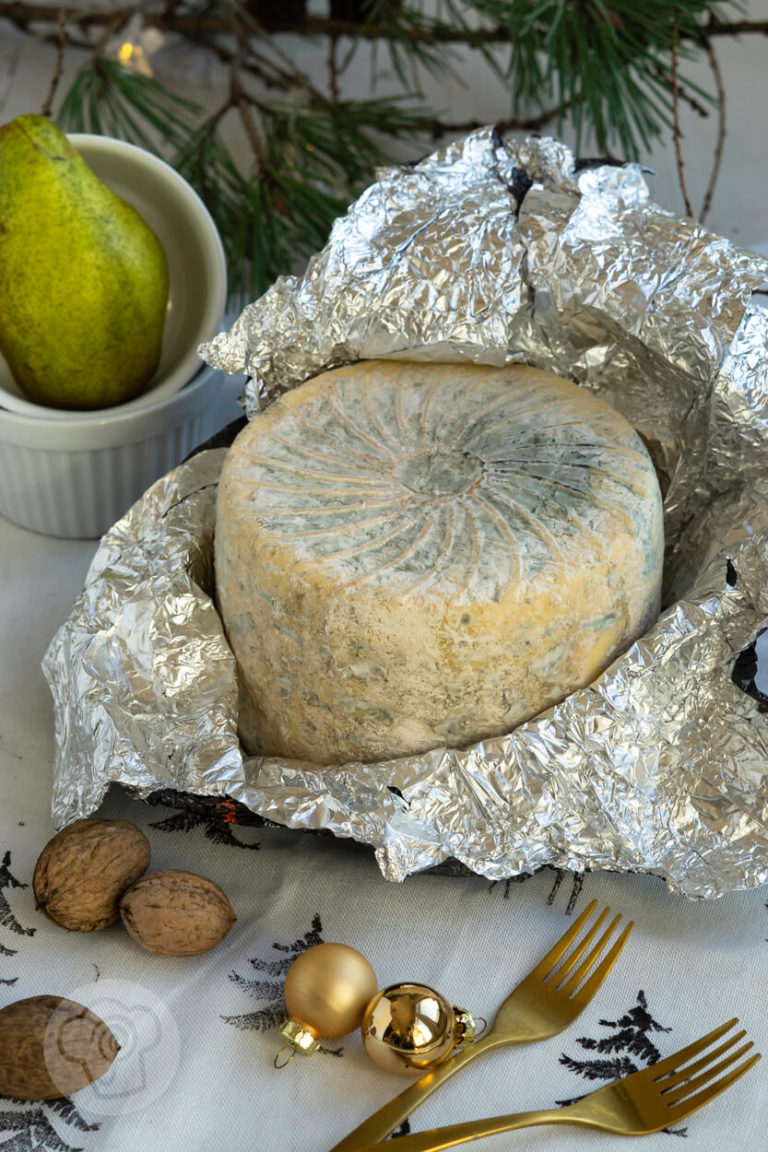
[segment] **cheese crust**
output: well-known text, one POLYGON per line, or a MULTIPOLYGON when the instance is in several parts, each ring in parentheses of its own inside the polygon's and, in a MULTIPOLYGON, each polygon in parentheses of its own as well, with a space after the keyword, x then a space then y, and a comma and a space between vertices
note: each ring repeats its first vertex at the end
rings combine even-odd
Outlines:
POLYGON ((219 487, 215 552, 218 605, 238 667, 241 737, 247 752, 327 764, 384 760, 443 746, 461 746, 506 732, 589 682, 653 622, 658 612, 663 554, 662 504, 656 473, 642 441, 621 415, 583 388, 525 365, 499 368, 370 360, 322 374, 279 399, 240 433, 227 454, 219 487))

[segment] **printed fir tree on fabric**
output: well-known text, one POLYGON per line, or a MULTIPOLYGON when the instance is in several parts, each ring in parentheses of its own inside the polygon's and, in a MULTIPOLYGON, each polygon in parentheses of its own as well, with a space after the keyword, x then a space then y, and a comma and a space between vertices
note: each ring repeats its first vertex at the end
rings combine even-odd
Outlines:
MULTIPOLYGON (((550 869, 546 870, 553 870, 555 874, 552 886, 546 901, 547 906, 553 905, 563 882, 567 875, 570 879, 570 891, 567 897, 566 910, 566 915, 571 915, 576 906, 584 885, 585 873, 571 872, 561 868, 550 869)), ((499 887, 502 889, 504 899, 509 898, 512 886, 531 880, 536 873, 525 873, 504 879, 503 881, 490 881, 489 892, 499 887)))
MULTIPOLYGON (((0 1152, 82 1152, 77 1135, 71 1137, 78 1143, 72 1144, 62 1139, 51 1122, 48 1113, 56 1115, 67 1125, 81 1132, 96 1132, 101 1125, 88 1123, 80 1114, 70 1099, 64 1097, 41 1104, 0 1096, 0 1152)), ((22 926, 12 909, 5 890, 28 888, 27 884, 19 881, 11 871, 11 852, 6 850, 0 866, 0 927, 5 931, 27 938, 34 936, 36 928, 22 926)), ((18 954, 19 949, 10 947, 0 940, 0 957, 10 957, 18 954)), ((19 978, 2 976, 0 984, 8 986, 15 985, 19 978)), ((5 1000, 0 1006, 11 1001, 5 1000)))
MULTIPOLYGON (((29 937, 35 934, 36 929, 23 927, 14 914, 4 890, 10 888, 25 888, 29 886, 19 880, 10 872, 11 858, 11 852, 6 850, 0 868, 0 927, 17 935, 29 937)), ((9 957, 17 954, 18 949, 10 947, 0 940, 0 956, 9 957)), ((0 984, 13 985, 18 980, 18 976, 10 977, 2 976, 0 980, 0 984)))
MULTIPOLYGON (((661 1053, 651 1038, 654 1033, 667 1033, 673 1030, 660 1024, 650 1014, 645 993, 641 989, 637 995, 637 1003, 626 1013, 615 1021, 599 1020, 600 1027, 613 1030, 599 1038, 581 1037, 576 1041, 584 1051, 594 1053, 591 1058, 579 1059, 563 1053, 559 1062, 586 1080, 612 1081, 654 1064, 661 1058, 661 1053)), ((664 1132, 680 1136, 687 1136, 687 1128, 672 1129, 667 1127, 664 1132)), ((566 1106, 582 1098, 583 1095, 556 1101, 558 1106, 566 1106)))
POLYGON ((245 842, 235 834, 235 828, 262 827, 271 823, 230 797, 206 797, 187 794, 171 789, 164 789, 149 796, 147 802, 152 805, 160 805, 174 808, 179 810, 163 820, 150 824, 152 828, 165 832, 186 832, 200 826, 211 843, 255 850, 260 850, 260 842, 245 842))
MULTIPOLYGON (((42 1106, 38 1103, 15 1101, 7 1102, 26 1106, 17 1110, 3 1108, 2 1103, 5 1099, 0 1096, 0 1149, 4 1152, 85 1152, 76 1133, 67 1137, 67 1142, 57 1133, 42 1106), (68 1143, 69 1138, 75 1140, 77 1144, 68 1143)), ((46 1101, 44 1107, 60 1117, 66 1124, 83 1133, 97 1132, 101 1126, 97 1123, 90 1124, 83 1118, 68 1097, 56 1100, 46 1101)), ((90 1145, 94 1149, 98 1147, 98 1143, 90 1145)))

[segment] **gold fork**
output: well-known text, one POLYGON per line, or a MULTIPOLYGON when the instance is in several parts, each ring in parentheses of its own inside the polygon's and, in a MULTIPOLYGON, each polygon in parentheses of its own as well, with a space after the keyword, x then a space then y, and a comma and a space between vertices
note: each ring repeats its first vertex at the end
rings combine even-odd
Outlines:
POLYGON ((597 963, 621 918, 616 916, 589 952, 585 955, 611 910, 605 908, 579 942, 569 950, 595 909, 596 902, 592 901, 545 957, 515 988, 500 1007, 490 1028, 477 1040, 423 1076, 376 1112, 333 1147, 330 1152, 355 1152, 362 1147, 382 1140, 409 1116, 411 1112, 451 1076, 472 1060, 488 1051, 513 1044, 542 1040, 557 1034, 570 1025, 587 1005, 606 977, 621 952, 633 926, 631 921, 599 963, 597 963))
MULTIPOLYGON (((756 1054, 723 1074, 754 1045, 750 1042, 718 1060, 747 1034, 743 1030, 692 1064, 686 1064, 731 1029, 739 1020, 733 1019, 668 1058, 598 1089, 570 1105, 559 1109, 525 1112, 448 1126, 400 1137, 396 1142, 397 1152, 439 1152, 481 1137, 532 1126, 551 1124, 575 1125, 623 1135, 643 1135, 656 1132, 687 1117, 713 1099, 748 1071, 761 1057, 756 1054)), ((383 1145, 378 1143, 361 1148, 357 1152, 383 1152, 383 1145)))

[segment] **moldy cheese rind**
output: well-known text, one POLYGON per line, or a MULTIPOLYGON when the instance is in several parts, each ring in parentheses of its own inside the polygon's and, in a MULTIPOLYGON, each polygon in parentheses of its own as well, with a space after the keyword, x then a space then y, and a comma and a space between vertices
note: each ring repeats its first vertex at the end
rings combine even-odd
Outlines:
POLYGON ((368 361, 325 373, 281 397, 238 435, 226 458, 219 488, 215 552, 218 605, 239 670, 241 738, 248 752, 327 764, 388 759, 502 734, 588 683, 653 622, 658 612, 663 552, 662 500, 652 462, 638 435, 621 415, 586 390, 535 368, 368 361))

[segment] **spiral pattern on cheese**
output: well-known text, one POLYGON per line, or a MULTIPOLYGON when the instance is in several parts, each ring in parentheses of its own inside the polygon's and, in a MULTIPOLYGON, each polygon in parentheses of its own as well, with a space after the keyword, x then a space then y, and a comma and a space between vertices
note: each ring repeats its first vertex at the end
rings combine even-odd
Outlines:
POLYGON ((377 360, 326 373, 282 397, 242 432, 227 456, 220 486, 216 544, 217 591, 222 618, 239 667, 242 738, 248 750, 326 763, 383 759, 501 734, 589 681, 651 621, 658 610, 663 543, 661 499, 653 466, 641 441, 623 417, 586 390, 524 365, 504 369, 377 360))

